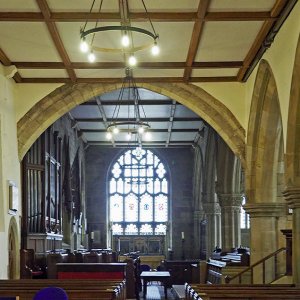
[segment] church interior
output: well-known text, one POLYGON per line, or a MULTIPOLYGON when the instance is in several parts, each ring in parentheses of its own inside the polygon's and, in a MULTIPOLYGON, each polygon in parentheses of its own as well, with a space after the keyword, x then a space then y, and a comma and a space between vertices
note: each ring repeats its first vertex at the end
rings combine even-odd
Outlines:
POLYGON ((142 289, 144 299, 150 281, 161 281, 167 297, 167 289, 173 288, 175 299, 296 299, 300 299, 300 216, 300 115, 300 5, 297 0, 163 0, 62 0, 13 0, 0 2, 0 252, 0 296, 19 296, 18 300, 32 299, 34 293, 47 283, 54 285, 60 280, 70 299, 139 299, 142 289), (104 294, 104 284, 96 298, 95 279, 114 288, 117 294, 104 294), (223 290, 212 292, 207 283, 224 285, 223 290), (250 295, 242 297, 240 287, 250 295), (78 282, 87 279, 85 288, 78 282), (12 286, 16 286, 16 292, 11 294, 12 286))

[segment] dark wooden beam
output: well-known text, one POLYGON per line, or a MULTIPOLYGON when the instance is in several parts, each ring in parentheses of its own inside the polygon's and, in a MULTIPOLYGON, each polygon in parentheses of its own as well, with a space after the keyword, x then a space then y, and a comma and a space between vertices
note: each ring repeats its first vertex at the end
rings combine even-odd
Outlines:
MULTIPOLYGON (((12 65, 11 61, 9 59, 2 49, 0 47, 0 61, 4 66, 8 66, 12 65)), ((13 77, 13 79, 14 79, 16 83, 20 83, 22 82, 22 78, 18 72, 17 71, 13 77)))
MULTIPOLYGON (((187 82, 181 77, 146 77, 144 78, 135 78, 135 83, 155 83, 159 82, 168 83, 182 83, 187 82)), ((188 82, 233 82, 237 81, 237 76, 221 76, 217 77, 191 77, 188 82)), ((72 83, 71 79, 67 78, 22 78, 22 83, 72 83)), ((75 83, 123 83, 123 78, 77 78, 75 83)))
POLYGON ((194 24, 194 26, 191 39, 187 56, 186 61, 186 67, 184 73, 184 79, 187 83, 188 82, 192 72, 192 67, 197 52, 203 29, 204 24, 204 20, 203 20, 208 8, 210 1, 208 0, 201 0, 198 7, 197 18, 194 24))
POLYGON ((66 68, 68 74, 72 82, 76 82, 76 76, 75 72, 72 68, 71 66, 71 62, 61 39, 56 26, 55 23, 50 20, 51 14, 50 10, 46 1, 47 0, 36 0, 39 7, 42 13, 49 31, 56 48, 66 68))
MULTIPOLYGON (((73 69, 123 69, 126 65, 122 62, 96 62, 92 64, 85 62, 75 62, 70 64, 73 69)), ((60 62, 12 62, 17 68, 22 69, 65 69, 64 63, 60 62)), ((239 68, 243 65, 243 61, 218 61, 214 62, 193 62, 192 68, 196 69, 225 68, 239 68)), ((185 68, 186 64, 185 62, 140 62, 137 67, 141 69, 181 69, 185 68)))
MULTIPOLYGON (((173 101, 174 100, 156 100, 149 99, 145 100, 139 100, 139 105, 145 106, 149 106, 156 105, 154 106, 160 105, 158 106, 165 105, 172 105, 173 101)), ((112 100, 102 100, 101 98, 101 103, 103 106, 114 105, 118 105, 122 106, 127 105, 134 105, 134 100, 129 100, 125 99, 119 100, 116 99, 112 100)), ((85 102, 79 105, 85 106, 88 105, 96 106, 98 105, 96 101, 92 100, 91 101, 85 102)), ((180 105, 180 103, 177 103, 177 105, 180 105)))
MULTIPOLYGON (((84 133, 105 133, 108 131, 105 129, 84 129, 80 128, 80 131, 84 133)), ((190 128, 188 129, 172 129, 171 133, 172 132, 177 133, 195 132, 198 132, 199 130, 199 128, 190 128)), ((164 133, 168 132, 168 129, 147 129, 148 132, 155 133, 164 133)))
MULTIPOLYGON (((77 122, 89 122, 96 123, 103 122, 103 118, 75 118, 73 119, 77 122)), ((203 120, 199 117, 193 117, 195 118, 187 117, 189 118, 181 117, 177 117, 172 121, 177 122, 188 122, 197 121, 201 121, 203 120)), ((169 118, 145 118, 147 119, 142 119, 145 120, 147 122, 168 122, 169 120, 169 118)), ((118 118, 119 121, 133 121, 136 119, 130 118, 132 119, 124 118, 118 118)), ((114 120, 112 118, 108 118, 107 121, 110 122, 114 120)))
MULTIPOLYGON (((87 20, 90 22, 100 21, 98 22, 115 22, 119 23, 121 20, 119 13, 99 13, 95 12, 91 13, 87 12, 52 12, 48 21, 55 22, 84 22, 87 20)), ((205 22, 214 21, 263 21, 272 18, 277 18, 269 14, 271 12, 208 12, 203 18, 205 22)), ((150 19, 156 22, 195 22, 197 19, 197 12, 149 12, 150 19)), ((43 14, 34 12, 0 12, 0 21, 27 22, 44 22, 43 14)), ((146 13, 139 12, 137 13, 130 13, 130 20, 136 22, 144 22, 149 20, 146 13)))
POLYGON ((258 34, 255 40, 247 54, 244 60, 243 65, 240 69, 237 76, 238 81, 242 81, 248 69, 251 65, 251 64, 261 47, 271 29, 276 21, 277 16, 278 17, 285 6, 287 4, 288 0, 277 0, 270 14, 274 18, 270 20, 266 21, 265 21, 258 34))

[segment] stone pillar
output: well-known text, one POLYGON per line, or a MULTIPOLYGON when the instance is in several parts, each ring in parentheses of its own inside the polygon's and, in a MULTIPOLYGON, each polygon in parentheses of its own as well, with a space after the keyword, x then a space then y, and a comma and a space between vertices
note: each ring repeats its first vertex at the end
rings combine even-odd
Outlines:
MULTIPOLYGON (((243 207, 250 216, 250 244, 251 254, 250 256, 251 264, 255 263, 278 249, 278 235, 279 233, 277 224, 279 217, 284 215, 286 207, 285 203, 248 203, 243 207)), ((266 273, 270 275, 266 277, 266 283, 269 283, 273 278, 275 268, 274 261, 267 263, 266 269, 266 273)), ((262 268, 256 267, 254 271, 254 283, 262 283, 262 268)))
POLYGON ((292 263, 293 281, 299 288, 300 284, 300 264, 298 260, 300 256, 300 188, 298 187, 288 187, 283 193, 284 196, 289 206, 289 207, 293 209, 293 213, 292 220, 293 218, 292 227, 292 263))
POLYGON ((212 203, 204 203, 203 206, 206 215, 207 223, 207 258, 211 256, 212 253, 216 246, 222 247, 221 246, 221 220, 220 222, 221 216, 221 212, 219 204, 215 202, 210 202, 212 203))
POLYGON ((194 231, 193 238, 194 236, 194 241, 193 246, 194 244, 193 251, 193 255, 195 258, 199 258, 200 252, 200 232, 201 222, 204 218, 204 212, 201 210, 196 210, 198 211, 194 211, 194 231))
POLYGON ((221 208, 221 221, 222 245, 222 249, 230 250, 232 248, 237 247, 241 245, 241 240, 240 217, 240 213, 242 202, 242 194, 218 194, 219 203, 221 208))

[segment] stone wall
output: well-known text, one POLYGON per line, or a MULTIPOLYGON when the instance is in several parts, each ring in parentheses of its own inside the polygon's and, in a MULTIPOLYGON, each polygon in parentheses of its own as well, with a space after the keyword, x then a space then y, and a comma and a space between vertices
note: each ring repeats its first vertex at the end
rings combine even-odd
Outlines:
MULTIPOLYGON (((170 184, 171 188, 170 193, 170 201, 171 205, 170 212, 171 247, 174 252, 174 259, 181 259, 182 253, 181 232, 185 232, 185 253, 186 257, 191 257, 193 246, 193 220, 192 191, 193 161, 194 153, 192 148, 165 148, 161 149, 151 149, 162 161, 171 175, 170 184)), ((94 247, 106 247, 107 237, 107 179, 108 171, 113 161, 124 152, 124 149, 106 148, 98 146, 90 146, 86 152, 86 179, 87 201, 87 211, 89 231, 96 231, 94 243, 94 247)))

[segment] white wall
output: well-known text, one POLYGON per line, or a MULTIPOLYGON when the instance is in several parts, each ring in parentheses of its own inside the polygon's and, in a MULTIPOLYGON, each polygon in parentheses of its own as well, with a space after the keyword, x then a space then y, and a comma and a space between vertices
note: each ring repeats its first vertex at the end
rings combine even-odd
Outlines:
MULTIPOLYGON (((17 134, 14 103, 15 97, 14 91, 15 89, 15 84, 12 80, 5 77, 6 68, 0 65, 0 256, 1 260, 0 269, 0 278, 3 279, 7 278, 8 264, 8 229, 11 218, 15 218, 19 228, 21 208, 20 195, 21 197, 20 189, 20 164, 18 159, 17 140, 17 134), (15 216, 8 213, 9 208, 8 206, 9 192, 8 181, 13 181, 19 189, 19 209, 15 216)), ((18 230, 18 240, 20 240, 20 230, 18 230)))

